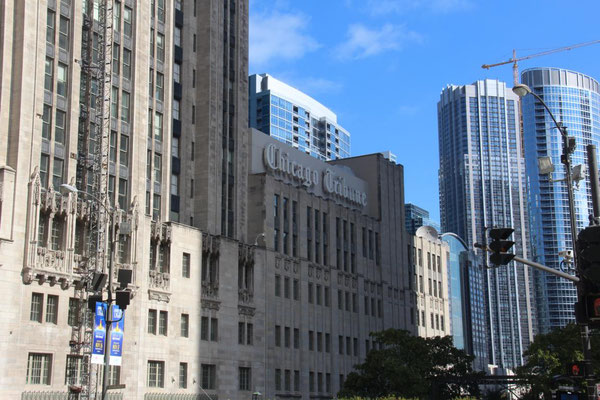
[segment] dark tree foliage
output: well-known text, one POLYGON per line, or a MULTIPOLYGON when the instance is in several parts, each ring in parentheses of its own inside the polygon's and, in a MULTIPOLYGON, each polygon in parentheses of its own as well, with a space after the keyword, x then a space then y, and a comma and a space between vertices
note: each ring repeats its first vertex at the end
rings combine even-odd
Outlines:
MULTIPOLYGON (((562 328, 558 328, 546 334, 538 334, 524 355, 526 363, 516 371, 518 375, 528 375, 532 377, 532 383, 530 393, 525 397, 529 399, 538 399, 542 393, 549 398, 551 389, 556 389, 559 385, 574 382, 564 378, 566 368, 569 363, 583 360, 583 352, 580 327, 574 324, 570 324, 562 328)), ((595 371, 600 371, 600 338, 596 335, 592 335, 592 364, 595 371)))
POLYGON ((343 397, 359 396, 372 398, 390 396, 413 398, 423 398, 428 396, 432 390, 436 390, 438 398, 451 399, 465 394, 478 395, 477 386, 472 382, 452 383, 446 382, 455 378, 473 378, 472 363, 473 357, 453 346, 451 337, 422 338, 414 336, 403 330, 391 329, 371 334, 372 338, 381 344, 381 350, 370 350, 364 363, 355 366, 356 371, 349 374, 338 396, 343 397))

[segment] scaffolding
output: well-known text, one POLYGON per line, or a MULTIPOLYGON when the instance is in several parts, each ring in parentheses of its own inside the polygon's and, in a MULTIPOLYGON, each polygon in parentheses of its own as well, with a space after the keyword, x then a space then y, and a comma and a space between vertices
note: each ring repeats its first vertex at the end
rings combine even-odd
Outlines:
MULTIPOLYGON (((93 312, 88 309, 87 300, 92 289, 90 285, 94 272, 106 272, 108 239, 112 229, 107 209, 110 205, 108 193, 109 158, 111 123, 111 93, 113 34, 113 0, 85 0, 83 4, 81 60, 77 61, 81 68, 81 87, 76 180, 78 191, 90 193, 96 200, 89 203, 91 210, 88 219, 85 223, 87 240, 84 253, 77 270, 79 277, 75 281, 76 317, 73 322, 70 344, 70 353, 79 362, 73 362, 67 374, 68 400, 86 400, 99 398, 99 385, 102 369, 91 363, 93 331, 93 312)), ((78 199, 79 205, 83 205, 83 199, 78 199)), ((76 232, 78 236, 84 232, 76 232)))

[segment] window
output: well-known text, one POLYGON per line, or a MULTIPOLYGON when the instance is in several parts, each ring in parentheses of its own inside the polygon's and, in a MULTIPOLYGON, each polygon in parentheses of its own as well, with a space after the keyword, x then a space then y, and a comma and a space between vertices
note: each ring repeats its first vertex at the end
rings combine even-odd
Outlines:
POLYGON ((66 64, 58 63, 57 74, 57 94, 66 98, 67 94, 68 68, 66 64))
MULTIPOLYGON (((127 180, 125 179, 119 178, 119 183, 118 202, 119 208, 123 210, 127 208, 127 180)), ((119 242, 119 245, 123 245, 123 242, 119 242)), ((119 262, 123 262, 121 258, 119 262)))
POLYGON ((202 318, 201 316, 201 340, 209 341, 208 340, 208 329, 209 321, 208 317, 203 316, 202 318))
POLYGON ((181 69, 181 68, 180 64, 176 63, 174 63, 173 66, 173 78, 174 82, 179 83, 180 83, 181 69))
POLYGON ((50 379, 51 375, 52 359, 52 354, 29 353, 28 358, 27 371, 26 384, 50 385, 51 383, 50 379))
POLYGON ((277 390, 281 390, 281 369, 276 369, 275 372, 275 389, 277 390))
POLYGON ((317 305, 321 305, 322 303, 322 286, 317 284, 316 287, 316 303, 317 305))
POLYGON ((245 344, 245 323, 243 322, 239 322, 238 325, 238 344, 245 344))
POLYGON ((188 368, 188 364, 186 363, 180 363, 179 366, 179 388, 187 388, 187 378, 188 372, 187 374, 188 368))
POLYGON ((168 326, 168 312, 166 311, 160 311, 159 313, 159 317, 158 334, 160 335, 167 336, 168 326))
POLYGON ((246 391, 251 390, 251 368, 245 367, 239 367, 239 390, 243 390, 246 391))
POLYGON ((299 280, 295 279, 294 278, 293 285, 293 296, 294 300, 299 300, 299 291, 300 293, 299 286, 299 280))
POLYGON ((154 180, 155 182, 160 184, 162 180, 162 156, 159 154, 154 153, 154 180))
POLYGON ((120 138, 119 155, 119 159, 120 165, 127 167, 129 163, 128 164, 129 159, 128 155, 129 141, 129 137, 122 134, 121 134, 120 138))
POLYGON ((189 314, 181 314, 180 334, 183 337, 189 337, 189 314))
POLYGON ((293 337, 294 343, 294 347, 295 349, 299 349, 300 336, 300 332, 298 328, 294 328, 294 339, 293 337))
POLYGON ((288 299, 290 298, 290 281, 289 277, 284 277, 284 297, 288 299))
POLYGON ((127 79, 131 79, 131 51, 125 48, 123 50, 123 78, 127 79))
POLYGON ((122 91, 121 102, 121 120, 125 122, 129 122, 130 118, 130 93, 126 92, 127 91, 122 91))
POLYGON ((158 21, 164 23, 165 21, 165 0, 158 0, 158 21))
POLYGON ((253 324, 251 323, 247 323, 246 328, 247 326, 246 339, 246 344, 248 345, 252 345, 253 343, 253 324))
POLYGON ((120 384, 120 377, 121 367, 119 366, 109 366, 109 385, 116 385, 120 384))
POLYGON ((157 72, 156 75, 156 87, 155 91, 156 99, 162 101, 164 100, 164 75, 161 73, 157 72))
POLYGON ((149 309, 148 314, 148 333, 151 334, 156 334, 157 322, 157 310, 151 309, 149 309))
POLYGON ((154 116, 154 138, 157 140, 162 141, 163 135, 163 115, 160 113, 156 112, 154 116))
POLYGON ((309 341, 308 348, 311 351, 315 350, 314 349, 314 331, 310 330, 308 334, 309 341))
POLYGON ((126 6, 124 7, 123 18, 123 31, 125 35, 131 37, 132 35, 132 16, 133 12, 131 8, 130 8, 126 6))
POLYGON ((211 318, 211 325, 210 340, 213 341, 218 341, 218 320, 215 318, 211 318))
MULTIPOLYGON (((45 62, 45 75, 44 86, 45 90, 47 90, 51 92, 53 88, 54 68, 54 61, 52 58, 46 57, 45 62)), ((43 106, 46 107, 46 105, 43 106)))
POLYGON ((69 326, 73 326, 78 324, 79 320, 79 307, 80 303, 78 299, 76 298, 69 298, 69 302, 68 315, 67 322, 69 326))
POLYGON ((291 371, 286 369, 285 371, 284 380, 284 390, 286 391, 290 391, 291 389, 291 371))
POLYGON ((149 360, 148 364, 147 387, 164 387, 164 361, 155 361, 149 360))
POLYGON ((113 62, 112 66, 113 70, 112 72, 115 74, 119 74, 120 70, 120 46, 117 44, 113 44, 113 51, 112 58, 113 62))
POLYGON ((190 263, 191 257, 190 259, 190 255, 191 254, 183 252, 182 263, 182 277, 186 278, 190 278, 190 263))
POLYGON ((179 120, 181 119, 180 110, 180 101, 175 99, 174 98, 172 105, 172 113, 173 119, 179 120))
POLYGON ((309 282, 308 285, 308 302, 312 304, 314 300, 313 299, 313 283, 309 282))
POLYGON ((317 332, 317 351, 321 352, 323 351, 322 340, 322 332, 317 332))
POLYGON ((55 38, 55 21, 56 19, 55 12, 49 9, 47 11, 47 20, 46 41, 49 43, 54 44, 55 38))
POLYGON ((276 347, 280 347, 281 345, 281 327, 278 325, 276 325, 275 328, 275 345, 276 347))
POLYGON ((32 293, 32 297, 30 315, 30 320, 37 322, 42 322, 43 298, 43 293, 32 293))
POLYGON ((208 390, 214 390, 216 386, 216 366, 212 364, 201 364, 201 375, 200 384, 203 389, 208 390))
POLYGON ((181 29, 177 27, 175 27, 174 34, 174 45, 181 47, 181 29))
POLYGON ((66 113, 57 109, 55 117, 55 134, 54 139, 56 143, 64 144, 65 140, 66 113))
MULTIPOLYGON (((52 117, 51 113, 52 111, 52 107, 48 105, 44 104, 43 108, 42 127, 42 138, 50 140, 51 121, 52 117)), ((47 172, 47 167, 46 170, 47 172)))
POLYGON ((77 356, 67 355, 66 362, 65 381, 65 385, 77 385, 81 384, 82 380, 82 376, 84 372, 83 365, 83 360, 82 356, 77 356))
POLYGON ((281 278, 279 275, 275 275, 275 295, 276 297, 280 297, 281 295, 281 278))
POLYGON ((352 353, 351 343, 351 339, 350 337, 346 337, 346 353, 347 355, 351 355, 352 353))
POLYGON ((314 376, 314 372, 310 371, 309 374, 309 390, 310 392, 314 392, 315 387, 314 376))
POLYGON ((162 62, 164 62, 165 58, 165 38, 163 34, 159 33, 157 33, 156 38, 156 49, 157 59, 162 62))
POLYGON ((48 295, 47 297, 46 310, 46 316, 45 321, 48 323, 57 324, 58 304, 58 300, 59 300, 58 296, 54 295, 48 295))

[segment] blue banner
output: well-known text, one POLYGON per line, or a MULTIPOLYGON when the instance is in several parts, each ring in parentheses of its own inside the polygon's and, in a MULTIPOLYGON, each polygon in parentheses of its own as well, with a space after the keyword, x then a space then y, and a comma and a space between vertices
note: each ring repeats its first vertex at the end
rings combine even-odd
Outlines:
POLYGON ((106 320, 105 316, 106 307, 106 303, 100 302, 96 302, 94 320, 93 336, 92 351, 91 362, 97 364, 104 364, 104 347, 106 334, 106 320))
POLYGON ((116 365, 120 366, 122 359, 122 352, 124 329, 124 312, 115 304, 112 308, 112 312, 111 321, 113 321, 111 325, 110 336, 110 356, 109 365, 116 365))

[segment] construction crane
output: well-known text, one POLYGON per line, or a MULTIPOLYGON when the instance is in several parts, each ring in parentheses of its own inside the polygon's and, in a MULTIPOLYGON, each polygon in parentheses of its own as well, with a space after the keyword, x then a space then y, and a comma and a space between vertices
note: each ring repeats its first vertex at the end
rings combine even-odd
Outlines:
POLYGON ((492 64, 486 64, 482 65, 482 69, 489 69, 494 67, 503 65, 513 63, 513 77, 515 85, 519 83, 518 61, 520 61, 555 53, 574 49, 594 44, 600 43, 600 40, 593 40, 595 41, 586 42, 563 47, 558 48, 537 53, 517 58, 515 49, 513 49, 513 53, 512 58, 506 61, 501 62, 492 64))

